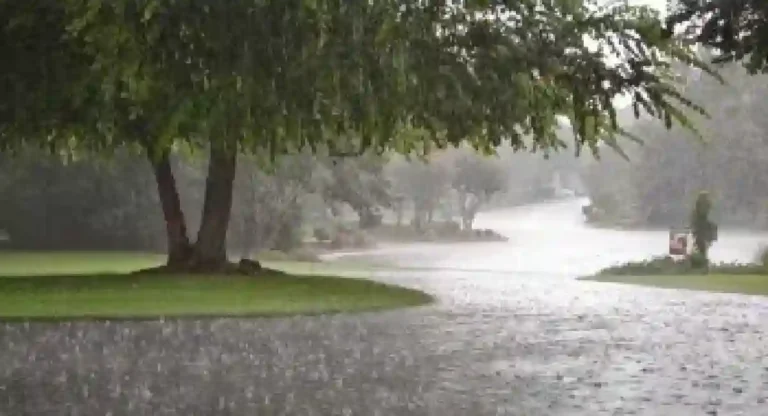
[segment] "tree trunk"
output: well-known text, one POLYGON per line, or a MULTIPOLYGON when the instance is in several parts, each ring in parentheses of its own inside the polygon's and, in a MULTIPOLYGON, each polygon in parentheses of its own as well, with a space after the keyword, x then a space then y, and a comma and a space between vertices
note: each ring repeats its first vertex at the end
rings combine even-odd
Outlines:
POLYGON ((474 217, 475 217, 474 213, 468 212, 466 212, 462 218, 462 229, 467 231, 471 231, 473 228, 474 217))
POLYGON ((171 164, 169 151, 165 151, 157 158, 149 157, 155 175, 159 197, 164 216, 166 227, 168 257, 167 262, 168 267, 182 267, 189 262, 191 254, 191 248, 187 232, 184 213, 183 213, 174 175, 171 164))
POLYGON ((421 203, 414 203, 414 215, 412 223, 413 228, 418 232, 423 231, 424 223, 424 209, 421 203))
POLYGON ((227 264, 226 238, 232 207, 234 181, 236 169, 236 150, 233 145, 223 143, 219 146, 211 146, 209 163, 200 229, 195 247, 195 267, 201 270, 217 270, 227 264))
POLYGON ((374 228, 381 225, 381 220, 380 216, 376 213, 369 207, 357 207, 356 211, 359 217, 359 227, 361 230, 374 228))
POLYGON ((462 228, 467 231, 471 231, 473 227, 474 220, 481 205, 482 205, 482 201, 478 198, 471 195, 466 194, 462 194, 461 199, 462 203, 461 208, 462 228))
POLYGON ((460 215, 462 222, 462 229, 467 231, 468 227, 468 223, 467 219, 468 215, 467 198, 467 193, 462 190, 458 193, 459 216, 460 215))

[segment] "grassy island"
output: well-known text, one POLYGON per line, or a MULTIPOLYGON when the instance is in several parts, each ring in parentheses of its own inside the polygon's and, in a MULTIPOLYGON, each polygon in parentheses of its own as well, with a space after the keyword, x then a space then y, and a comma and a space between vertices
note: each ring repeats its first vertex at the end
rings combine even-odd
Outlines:
MULTIPOLYGON (((306 265, 283 263, 256 276, 220 275, 134 274, 136 270, 156 266, 162 262, 162 256, 153 254, 127 253, 27 253, 0 252, 0 320, 147 319, 186 317, 223 317, 268 316, 368 311, 426 304, 433 300, 429 295, 416 290, 384 284, 364 279, 302 274, 310 270, 306 265)), ((312 265, 313 273, 325 273, 322 266, 312 265)), ((327 269, 335 274, 334 268, 327 269)))

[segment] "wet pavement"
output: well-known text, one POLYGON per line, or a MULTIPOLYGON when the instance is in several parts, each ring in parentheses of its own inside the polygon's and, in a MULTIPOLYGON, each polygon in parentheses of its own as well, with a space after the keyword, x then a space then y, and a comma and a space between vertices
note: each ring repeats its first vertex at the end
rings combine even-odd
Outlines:
MULTIPOLYGON (((667 233, 602 231, 585 228, 576 214, 579 204, 566 202, 485 215, 478 226, 491 226, 514 237, 507 243, 404 247, 365 254, 368 260, 401 265, 406 269, 376 273, 376 278, 420 288, 439 296, 437 305, 385 313, 278 319, 146 322, 135 323, 3 324, 0 329, 0 415, 545 415, 768 415, 768 299, 757 297, 656 289, 577 281, 573 278, 614 262, 664 251, 667 233)), ((717 258, 749 260, 763 236, 724 232, 714 254, 717 258)))

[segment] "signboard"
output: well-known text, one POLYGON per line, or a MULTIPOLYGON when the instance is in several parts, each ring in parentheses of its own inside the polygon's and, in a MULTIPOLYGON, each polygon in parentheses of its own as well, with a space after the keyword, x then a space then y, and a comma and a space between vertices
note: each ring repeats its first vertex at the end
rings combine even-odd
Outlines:
POLYGON ((685 256, 691 254, 691 234, 689 230, 679 230, 671 229, 669 233, 669 254, 673 256, 685 256))

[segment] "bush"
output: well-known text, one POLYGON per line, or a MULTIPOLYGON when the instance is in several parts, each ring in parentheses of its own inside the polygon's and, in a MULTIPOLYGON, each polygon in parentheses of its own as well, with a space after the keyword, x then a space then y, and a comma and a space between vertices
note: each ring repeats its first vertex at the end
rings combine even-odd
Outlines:
POLYGON ((662 256, 653 258, 649 260, 630 262, 620 265, 612 266, 602 270, 599 274, 604 275, 652 275, 675 274, 681 274, 681 272, 690 268, 688 262, 684 260, 680 261, 676 260, 669 256, 662 256))
POLYGON ((288 252, 300 246, 302 242, 302 233, 301 226, 296 226, 302 222, 298 211, 294 210, 284 221, 277 225, 279 227, 275 236, 273 244, 273 249, 284 252, 288 252))
POLYGON ((508 239, 502 235, 491 229, 483 229, 479 230, 478 234, 483 240, 494 241, 508 241, 508 239))
POLYGON ((330 247, 336 249, 347 247, 349 244, 349 238, 347 233, 343 230, 339 229, 331 236, 330 241, 330 247))
POLYGON ((722 263, 715 265, 710 265, 709 272, 715 274, 736 275, 740 274, 759 275, 768 274, 768 268, 759 264, 751 264, 737 263, 722 263))
POLYGON ((85 158, 65 164, 61 158, 34 150, 22 151, 11 159, 9 155, 0 155, 0 226, 11 238, 4 241, 0 234, 0 247, 21 250, 124 250, 159 251, 165 248, 164 224, 161 215, 147 215, 160 210, 154 179, 144 160, 126 152, 117 152, 109 162, 85 158))
POLYGON ((334 249, 355 248, 367 248, 375 245, 371 238, 367 234, 367 233, 360 230, 349 230, 342 227, 330 238, 330 247, 334 249))
POLYGON ((286 262, 296 261, 301 262, 319 262, 320 260, 317 254, 309 250, 301 249, 297 249, 289 252, 285 252, 274 250, 269 250, 259 253, 257 257, 259 261, 286 262))
POLYGON ((314 238, 318 241, 330 241, 331 239, 331 233, 325 228, 318 227, 313 230, 313 234, 314 238))
POLYGON ((764 245, 759 248, 759 249, 757 254, 755 260, 756 263, 761 265, 766 268, 768 268, 768 246, 764 245))
POLYGON ((350 236, 350 242, 353 248, 367 248, 370 244, 369 240, 365 233, 359 231, 357 232, 352 232, 350 236))
POLYGON ((445 221, 447 222, 438 223, 434 225, 434 231, 437 236, 442 237, 453 237, 461 233, 461 228, 460 224, 454 221, 445 221))
MULTIPOLYGON (((440 239, 439 235, 437 230, 433 228, 429 228, 425 230, 424 230, 422 234, 422 236, 425 240, 430 241, 435 241, 440 239)), ((443 236, 451 237, 451 235, 446 235, 444 234, 443 236)))
POLYGON ((630 262, 601 270, 597 275, 631 275, 635 276, 699 274, 706 273, 731 275, 742 274, 754 274, 759 275, 768 274, 768 267, 761 264, 728 263, 710 264, 707 261, 700 253, 695 253, 686 259, 676 260, 669 256, 663 256, 655 257, 649 260, 630 262))
POLYGON ((706 254, 697 251, 690 255, 688 259, 691 268, 695 270, 707 270, 709 267, 709 261, 706 254))

